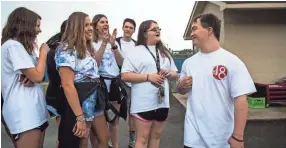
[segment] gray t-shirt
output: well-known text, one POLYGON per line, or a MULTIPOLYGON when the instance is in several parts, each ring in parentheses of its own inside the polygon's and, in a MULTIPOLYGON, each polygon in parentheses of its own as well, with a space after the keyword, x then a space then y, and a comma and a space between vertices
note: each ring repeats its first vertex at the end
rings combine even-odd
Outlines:
POLYGON ((25 49, 22 44, 15 40, 7 40, 1 47, 1 60, 2 64, 1 69, 1 80, 2 93, 4 101, 2 113, 5 121, 12 135, 24 132, 35 128, 41 125, 46 122, 48 118, 48 114, 46 106, 46 102, 41 84, 36 84, 31 87, 26 87, 19 82, 19 78, 20 74, 22 74, 21 70, 34 67, 37 63, 36 56, 35 54, 29 55, 25 49))

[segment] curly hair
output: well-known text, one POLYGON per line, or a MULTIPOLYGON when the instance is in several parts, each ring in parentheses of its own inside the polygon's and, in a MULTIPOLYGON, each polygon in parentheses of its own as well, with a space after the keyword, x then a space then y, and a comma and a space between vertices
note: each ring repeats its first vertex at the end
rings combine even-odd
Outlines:
POLYGON ((37 20, 42 18, 38 15, 38 14, 24 7, 20 7, 16 9, 9 15, 7 22, 2 31, 2 34, 1 45, 5 42, 10 39, 12 39, 16 40, 21 43, 29 54, 33 54, 32 53, 34 49, 35 41, 37 34, 36 28, 37 22, 37 20))

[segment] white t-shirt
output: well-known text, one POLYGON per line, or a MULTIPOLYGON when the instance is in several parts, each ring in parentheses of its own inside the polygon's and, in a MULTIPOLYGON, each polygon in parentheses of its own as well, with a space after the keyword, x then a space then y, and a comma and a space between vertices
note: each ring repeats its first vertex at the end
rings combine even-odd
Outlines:
MULTIPOLYGON (((166 78, 164 82, 165 93, 165 97, 163 97, 163 101, 160 105, 158 102, 158 88, 153 85, 149 82, 136 83, 132 83, 131 92, 131 113, 137 113, 149 111, 154 110, 160 108, 169 108, 169 86, 168 81, 166 78)), ((152 56, 147 49, 142 45, 137 46, 131 51, 127 53, 122 66, 121 73, 132 72, 142 74, 146 74, 157 73, 156 63, 152 56)), ((168 57, 162 57, 160 53, 160 65, 161 69, 168 69, 173 71, 177 71, 176 67, 173 60, 169 61, 168 57)), ((156 58, 156 51, 155 46, 148 46, 150 50, 156 58)))
MULTIPOLYGON (((133 50, 136 45, 135 44, 133 40, 127 41, 123 40, 123 38, 120 39, 121 47, 122 48, 118 47, 121 49, 119 49, 121 52, 123 57, 125 58, 126 53, 127 53, 131 50, 133 50)), ((130 88, 131 87, 131 83, 126 82, 126 86, 127 84, 130 88)))
MULTIPOLYGON (((99 68, 98 72, 100 76, 110 78, 114 78, 120 74, 119 68, 117 62, 115 58, 115 56, 111 48, 111 44, 108 43, 103 54, 101 62, 99 66, 99 68)), ((98 43, 94 42, 94 44, 95 54, 98 51, 102 43, 102 41, 100 41, 96 42, 98 43)), ((108 92, 110 91, 110 87, 111 81, 109 80, 105 80, 105 82, 107 86, 108 92)), ((118 47, 119 49, 119 46, 117 42, 115 42, 118 47)), ((118 50, 119 52, 121 51, 119 50, 118 50)))
POLYGON ((22 74, 21 69, 25 69, 35 67, 37 62, 35 54, 29 55, 25 49, 22 44, 17 41, 13 40, 8 40, 2 45, 1 50, 1 60, 2 64, 1 71, 1 80, 2 93, 4 101, 2 113, 5 121, 12 135, 24 132, 37 127, 41 125, 47 121, 48 115, 46 101, 44 96, 43 89, 41 84, 36 84, 32 87, 24 87, 24 85, 20 84, 19 79, 20 74, 22 74))
POLYGON ((193 86, 191 91, 189 92, 188 97, 185 119, 184 144, 189 147, 202 148, 229 148, 228 139, 233 132, 234 126, 234 104, 235 98, 239 96, 256 92, 256 89, 253 81, 245 65, 238 57, 223 49, 220 49, 211 53, 204 53, 200 52, 188 59, 183 64, 180 77, 187 76, 193 76, 193 86))

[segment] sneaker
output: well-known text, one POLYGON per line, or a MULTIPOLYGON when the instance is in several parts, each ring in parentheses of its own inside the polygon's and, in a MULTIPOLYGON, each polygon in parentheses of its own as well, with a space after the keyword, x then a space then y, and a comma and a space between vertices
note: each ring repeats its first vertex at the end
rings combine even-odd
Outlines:
POLYGON ((135 131, 131 131, 130 133, 129 131, 129 141, 128 148, 134 148, 135 146, 135 142, 136 138, 135 131))
POLYGON ((111 140, 109 140, 108 143, 109 148, 113 148, 113 146, 111 140))

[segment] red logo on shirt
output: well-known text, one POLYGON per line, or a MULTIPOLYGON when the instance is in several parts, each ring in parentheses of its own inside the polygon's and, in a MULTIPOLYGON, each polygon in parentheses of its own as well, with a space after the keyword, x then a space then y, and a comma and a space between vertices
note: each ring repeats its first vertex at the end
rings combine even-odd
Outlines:
POLYGON ((214 67, 213 72, 213 77, 218 80, 222 80, 223 79, 227 76, 228 72, 226 67, 222 65, 218 65, 214 67))

